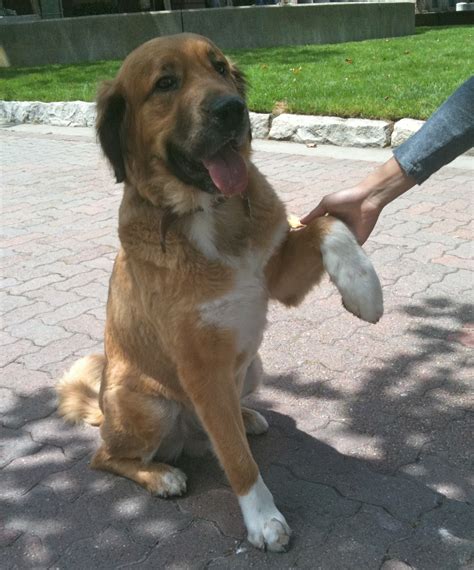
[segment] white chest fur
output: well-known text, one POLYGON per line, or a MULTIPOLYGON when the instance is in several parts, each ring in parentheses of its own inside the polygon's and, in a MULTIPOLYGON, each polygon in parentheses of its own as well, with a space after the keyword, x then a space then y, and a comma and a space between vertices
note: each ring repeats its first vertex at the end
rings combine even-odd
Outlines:
POLYGON ((217 260, 219 257, 219 253, 215 244, 215 233, 214 211, 205 208, 202 212, 198 212, 194 214, 188 229, 188 238, 194 246, 210 260, 217 260))
POLYGON ((261 342, 266 322, 268 299, 264 274, 264 268, 273 253, 285 237, 288 227, 286 220, 273 229, 272 238, 265 248, 249 247, 245 254, 238 257, 221 255, 216 239, 214 216, 212 209, 204 208, 204 211, 194 216, 188 231, 188 239, 211 261, 218 261, 234 270, 234 280, 232 289, 225 295, 201 305, 199 309, 203 323, 213 325, 223 329, 231 329, 236 335, 238 353, 244 351, 251 355, 255 354, 261 342))
POLYGON ((264 328, 265 328, 268 299, 264 281, 263 270, 252 268, 252 264, 244 262, 235 270, 235 278, 232 290, 226 294, 212 301, 204 303, 200 307, 201 318, 204 323, 214 325, 224 329, 230 329, 236 334, 237 348, 238 352, 246 351, 253 355, 257 350, 261 342, 264 328))

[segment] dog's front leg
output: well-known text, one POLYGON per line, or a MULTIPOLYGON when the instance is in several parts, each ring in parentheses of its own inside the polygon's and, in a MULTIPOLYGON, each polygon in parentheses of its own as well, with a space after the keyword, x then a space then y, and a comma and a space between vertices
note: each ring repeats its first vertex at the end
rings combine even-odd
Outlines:
POLYGON ((377 322, 383 313, 383 298, 379 279, 370 261, 345 224, 329 215, 312 221, 308 226, 301 229, 289 231, 286 239, 267 264, 265 271, 267 286, 270 297, 290 306, 298 305, 310 290, 319 282, 326 270, 339 291, 345 308, 362 319, 373 323, 377 322))
POLYGON ((283 516, 276 507, 272 495, 265 484, 250 450, 245 432, 241 409, 234 376, 234 361, 230 347, 225 347, 218 343, 212 343, 209 347, 200 346, 200 352, 206 356, 193 359, 190 355, 194 350, 188 350, 185 361, 179 368, 180 380, 212 442, 215 451, 232 487, 238 498, 248 532, 248 541, 257 547, 277 552, 286 551, 289 542, 290 530, 283 516))

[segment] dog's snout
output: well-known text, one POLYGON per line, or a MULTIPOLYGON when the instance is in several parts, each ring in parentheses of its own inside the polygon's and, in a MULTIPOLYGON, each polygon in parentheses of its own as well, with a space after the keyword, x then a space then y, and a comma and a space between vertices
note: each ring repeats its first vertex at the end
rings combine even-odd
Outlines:
POLYGON ((210 106, 210 112, 213 118, 217 119, 222 126, 230 130, 238 128, 241 124, 244 117, 245 108, 245 103, 242 98, 232 95, 218 97, 213 100, 210 106))

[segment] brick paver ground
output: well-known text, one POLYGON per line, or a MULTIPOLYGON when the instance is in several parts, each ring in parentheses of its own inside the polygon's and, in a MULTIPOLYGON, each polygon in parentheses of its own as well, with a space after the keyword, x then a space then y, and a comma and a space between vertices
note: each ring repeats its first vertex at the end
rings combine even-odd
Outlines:
MULTIPOLYGON (((2 568, 114 569, 131 567, 151 569, 234 568, 377 569, 455 569, 473 567, 472 410, 472 373, 467 364, 473 342, 472 281, 472 171, 447 167, 422 186, 390 205, 366 247, 384 283, 386 314, 377 326, 366 325, 345 312, 332 286, 326 282, 297 310, 272 307, 262 353, 266 369, 266 384, 253 403, 270 420, 270 432, 250 441, 264 477, 295 533, 291 551, 283 555, 260 553, 247 545, 238 505, 214 459, 179 461, 189 477, 189 493, 176 501, 153 498, 130 481, 87 468, 99 434, 93 427, 67 427, 56 415, 53 387, 59 374, 79 356, 101 350, 107 285, 117 245, 117 210, 121 194, 91 137, 2 130, 2 228, 3 247, 1 352, 2 378, 0 391, 2 444, 2 568)), ((294 213, 304 213, 327 192, 355 182, 374 166, 369 162, 256 151, 255 159, 294 213)))

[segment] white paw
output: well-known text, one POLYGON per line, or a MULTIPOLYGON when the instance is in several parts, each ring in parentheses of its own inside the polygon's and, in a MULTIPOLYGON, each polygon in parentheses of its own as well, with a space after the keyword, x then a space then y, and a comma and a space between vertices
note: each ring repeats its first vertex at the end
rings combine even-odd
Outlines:
POLYGON ((267 432, 269 428, 268 422, 258 411, 246 408, 242 408, 242 414, 245 427, 246 433, 252 435, 259 435, 263 434, 267 432))
POLYGON ((324 266, 341 295, 344 307, 359 318, 375 324, 383 314, 383 296, 380 282, 371 262, 357 242, 348 228, 341 221, 334 221, 330 232, 324 239, 321 245, 324 266))
POLYGON ((163 497, 180 496, 186 492, 186 485, 187 477, 184 472, 177 468, 169 466, 169 471, 163 474, 161 478, 161 485, 157 489, 155 495, 163 497))
POLYGON ((239 497, 239 501, 248 533, 248 540, 251 544, 260 549, 276 552, 283 552, 288 550, 291 535, 291 531, 285 519, 275 506, 272 496, 259 474, 258 479, 247 494, 239 497))
POLYGON ((254 546, 260 549, 276 552, 285 552, 288 550, 290 541, 291 531, 283 516, 277 509, 276 511, 275 516, 267 520, 261 522, 260 527, 248 533, 248 541, 254 546))

